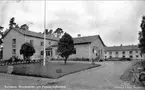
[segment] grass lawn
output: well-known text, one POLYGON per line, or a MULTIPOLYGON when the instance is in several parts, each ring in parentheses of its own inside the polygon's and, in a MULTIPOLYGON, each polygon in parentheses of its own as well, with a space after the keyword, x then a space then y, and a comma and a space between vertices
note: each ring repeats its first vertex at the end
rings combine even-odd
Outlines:
MULTIPOLYGON (((64 65, 63 61, 62 63, 60 62, 47 62, 45 67, 44 65, 43 67, 43 63, 27 64, 14 65, 13 64, 14 68, 13 74, 22 75, 31 76, 42 77, 46 78, 50 78, 54 79, 59 78, 66 75, 80 71, 84 70, 89 69, 100 66, 101 65, 96 64, 94 65, 87 63, 89 64, 85 63, 69 63, 68 61, 66 65, 64 65), (61 68, 61 72, 60 70, 61 68)), ((6 73, 7 71, 7 67, 9 66, 0 66, 0 72, 2 73, 6 73)))

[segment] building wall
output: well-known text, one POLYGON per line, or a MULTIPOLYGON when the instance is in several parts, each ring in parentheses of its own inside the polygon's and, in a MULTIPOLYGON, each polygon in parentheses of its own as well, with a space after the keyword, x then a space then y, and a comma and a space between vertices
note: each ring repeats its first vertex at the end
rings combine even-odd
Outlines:
POLYGON ((18 31, 12 30, 5 36, 5 37, 3 41, 3 59, 6 60, 10 58, 11 56, 12 58, 12 39, 16 39, 16 55, 20 57, 21 57, 19 53, 20 49, 22 43, 24 43, 24 36, 17 32, 18 31))
MULTIPOLYGON (((21 54, 20 56, 20 51, 21 45, 25 43, 26 42, 30 42, 30 40, 33 40, 33 45, 35 49, 35 54, 30 58, 37 58, 44 57, 39 53, 42 51, 43 51, 44 46, 45 45, 41 46, 41 42, 44 42, 44 39, 38 38, 27 36, 23 37, 25 36, 21 34, 14 30, 11 30, 6 36, 4 39, 4 44, 3 42, 4 47, 3 52, 3 59, 6 60, 10 58, 11 56, 12 58, 12 39, 16 38, 16 56, 20 57, 18 58, 23 58, 21 54)), ((58 42, 51 40, 46 40, 46 47, 47 47, 51 45, 55 44, 58 42), (50 41, 51 43, 51 44, 49 43, 50 41)))
POLYGON ((89 44, 84 44, 80 45, 75 45, 74 47, 76 50, 76 54, 73 54, 69 57, 72 58, 89 58, 89 44))
MULTIPOLYGON (((44 39, 32 37, 27 36, 26 39, 27 42, 30 42, 30 40, 33 40, 33 45, 35 49, 35 54, 30 58, 40 58, 44 56, 42 54, 41 56, 41 51, 45 50, 44 49, 44 39), (43 45, 41 45, 41 42, 43 42, 43 45)), ((57 41, 47 40, 46 41, 46 48, 50 46, 50 45, 54 45, 56 42, 57 41), (51 44, 48 43, 51 42, 51 44)))
POLYGON ((140 55, 140 50, 138 49, 136 50, 127 50, 123 52, 125 52, 125 54, 121 53, 124 51, 109 51, 105 51, 105 54, 106 58, 110 58, 110 56, 112 57, 123 58, 121 57, 125 56, 125 58, 130 58, 130 56, 132 56, 132 59, 142 59, 142 57, 140 55), (130 51, 132 51, 131 55, 130 53, 130 51), (115 53, 118 52, 118 55, 115 53), (111 52, 112 54, 109 53, 111 52))
POLYGON ((91 54, 91 58, 96 58, 97 57, 96 54, 97 53, 98 56, 99 54, 100 58, 100 59, 104 59, 104 46, 99 38, 97 39, 93 42, 91 44, 91 50, 90 48, 91 52, 90 50, 91 54), (94 50, 92 49, 95 49, 92 47, 96 47, 95 51, 96 50, 96 53, 92 51, 94 50))
MULTIPOLYGON (((96 54, 97 52, 97 55, 100 55, 100 58, 103 59, 104 59, 104 47, 100 40, 101 39, 96 39, 95 41, 90 44, 83 44, 75 45, 74 47, 76 50, 76 54, 69 55, 71 56, 69 57, 70 59, 73 58, 88 58, 93 59, 91 58, 95 59, 97 57, 96 54), (95 48, 96 52, 96 53, 93 52, 93 48, 96 47, 98 48, 95 48)), ((53 52, 55 52, 57 48, 58 47, 53 47, 53 52)), ((54 55, 51 57, 56 58, 59 56, 54 54, 52 54, 54 55)))

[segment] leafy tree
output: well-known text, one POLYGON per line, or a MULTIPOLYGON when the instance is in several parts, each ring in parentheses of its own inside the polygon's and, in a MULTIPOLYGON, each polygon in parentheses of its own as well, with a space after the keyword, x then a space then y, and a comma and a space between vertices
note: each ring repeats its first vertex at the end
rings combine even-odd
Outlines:
POLYGON ((30 60, 30 56, 31 56, 35 53, 35 49, 34 48, 30 43, 26 42, 27 43, 22 44, 20 51, 20 56, 22 54, 23 55, 23 59, 26 60, 30 60))
POLYGON ((0 26, 0 46, 3 42, 2 38, 4 33, 3 32, 3 28, 5 27, 0 26))
POLYGON ((44 34, 44 32, 47 36, 48 32, 48 29, 44 29, 46 30, 42 33, 44 34))
POLYGON ((141 26, 140 24, 141 30, 139 33, 139 45, 138 45, 141 51, 141 55, 144 54, 145 54, 145 16, 143 16, 142 19, 141 26))
POLYGON ((16 24, 15 28, 19 28, 19 26, 20 25, 16 24))
POLYGON ((63 58, 64 58, 64 62, 65 60, 64 64, 66 64, 66 62, 69 56, 74 53, 75 49, 74 48, 74 42, 71 36, 67 33, 65 33, 61 38, 58 43, 58 47, 57 51, 59 55, 63 58))
POLYGON ((51 28, 48 33, 48 34, 52 34, 53 32, 53 30, 51 28))
POLYGON ((27 24, 24 24, 19 27, 24 30, 29 30, 29 28, 27 24))
POLYGON ((60 37, 63 33, 63 29, 59 28, 57 28, 54 32, 55 35, 56 33, 57 37, 60 37))
POLYGON ((11 17, 9 24, 10 22, 9 27, 9 29, 11 29, 15 27, 16 26, 15 19, 13 16, 12 19, 11 17))

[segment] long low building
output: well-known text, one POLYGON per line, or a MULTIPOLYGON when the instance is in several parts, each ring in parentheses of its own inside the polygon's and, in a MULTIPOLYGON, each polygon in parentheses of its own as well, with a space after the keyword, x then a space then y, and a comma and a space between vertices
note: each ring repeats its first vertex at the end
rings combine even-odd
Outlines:
POLYGON ((125 58, 138 59, 142 59, 142 56, 140 54, 140 50, 137 45, 129 45, 123 46, 121 45, 119 46, 105 47, 105 56, 106 60, 108 58, 125 58))

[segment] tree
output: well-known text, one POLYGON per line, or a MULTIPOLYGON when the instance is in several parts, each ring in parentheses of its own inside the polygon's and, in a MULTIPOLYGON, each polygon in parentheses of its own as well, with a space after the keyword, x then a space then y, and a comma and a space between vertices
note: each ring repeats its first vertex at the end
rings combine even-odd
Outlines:
POLYGON ((59 28, 58 28, 54 31, 54 35, 55 33, 57 37, 60 37, 63 33, 63 29, 59 28))
POLYGON ((9 29, 11 29, 15 27, 16 26, 15 19, 13 16, 12 19, 11 17, 9 24, 10 22, 9 27, 9 29))
POLYGON ((29 30, 29 28, 27 24, 24 24, 19 27, 24 30, 29 30))
POLYGON ((49 34, 51 35, 53 32, 53 30, 51 28, 48 33, 49 34))
POLYGON ((4 35, 3 31, 4 27, 0 26, 0 46, 1 46, 3 42, 2 37, 3 39, 3 33, 4 35))
POLYGON ((34 48, 30 43, 26 42, 27 43, 22 44, 20 51, 20 56, 22 54, 23 55, 23 59, 26 60, 30 60, 30 56, 31 56, 35 53, 35 49, 34 48))
POLYGON ((59 55, 63 58, 64 58, 64 62, 65 60, 64 64, 66 64, 66 62, 69 56, 74 53, 75 49, 74 48, 74 42, 71 36, 67 33, 65 33, 61 38, 58 43, 58 47, 57 51, 59 55))
POLYGON ((141 26, 140 24, 141 30, 139 33, 139 43, 138 47, 140 48, 141 53, 142 54, 140 55, 145 54, 145 16, 143 16, 142 19, 141 26))

